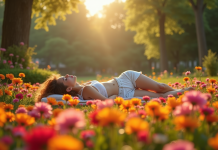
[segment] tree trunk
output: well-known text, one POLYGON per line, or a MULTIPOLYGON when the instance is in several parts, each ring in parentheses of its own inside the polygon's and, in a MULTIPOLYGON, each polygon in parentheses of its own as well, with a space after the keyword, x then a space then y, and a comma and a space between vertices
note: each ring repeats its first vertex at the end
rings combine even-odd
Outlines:
POLYGON ((30 32, 31 18, 32 6, 33 0, 5 0, 5 4, 4 17, 2 29, 2 40, 1 47, 6 49, 10 46, 17 45, 19 45, 20 42, 24 42, 28 47, 29 43, 29 36, 30 32))
POLYGON ((199 65, 202 66, 202 60, 203 62, 202 58, 206 55, 207 55, 207 48, 205 32, 204 27, 203 16, 203 12, 205 7, 203 3, 205 1, 203 0, 197 0, 196 6, 195 4, 193 7, 193 8, 195 16, 196 31, 197 35, 198 47, 199 65))
POLYGON ((159 20, 159 24, 160 36, 159 40, 160 52, 160 71, 163 72, 164 70, 168 70, 168 64, 167 53, 166 49, 165 34, 165 14, 160 14, 159 17, 160 17, 159 20))

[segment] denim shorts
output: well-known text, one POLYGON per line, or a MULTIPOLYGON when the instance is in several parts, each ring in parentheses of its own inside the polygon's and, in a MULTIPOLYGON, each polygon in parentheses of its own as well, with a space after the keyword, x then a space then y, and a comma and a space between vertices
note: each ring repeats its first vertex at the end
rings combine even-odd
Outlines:
POLYGON ((118 96, 125 98, 130 98, 134 97, 134 95, 136 87, 136 82, 135 84, 136 79, 140 76, 141 72, 139 72, 131 70, 128 70, 124 72, 118 77, 114 77, 114 78, 117 82, 119 87, 119 92, 118 96))

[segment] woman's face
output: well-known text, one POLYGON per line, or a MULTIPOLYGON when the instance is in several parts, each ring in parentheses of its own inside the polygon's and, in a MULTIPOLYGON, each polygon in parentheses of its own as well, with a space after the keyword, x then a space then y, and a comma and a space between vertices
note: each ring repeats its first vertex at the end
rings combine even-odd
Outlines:
POLYGON ((61 76, 57 81, 59 83, 63 83, 65 86, 70 87, 75 87, 76 83, 77 83, 76 80, 77 82, 77 77, 75 76, 66 74, 65 76, 61 76))

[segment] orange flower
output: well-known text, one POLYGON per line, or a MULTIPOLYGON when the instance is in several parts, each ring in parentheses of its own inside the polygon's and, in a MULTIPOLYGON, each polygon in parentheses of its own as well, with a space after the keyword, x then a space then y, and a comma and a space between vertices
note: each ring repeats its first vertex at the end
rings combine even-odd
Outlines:
POLYGON ((208 145, 210 145, 213 149, 217 150, 218 148, 218 134, 216 134, 216 136, 209 139, 208 141, 208 145))
POLYGON ((0 102, 0 108, 5 108, 3 107, 7 104, 4 102, 0 102))
POLYGON ((4 106, 4 110, 7 111, 13 110, 14 108, 15 107, 11 104, 5 104, 4 106))
POLYGON ((50 65, 47 65, 47 68, 50 69, 51 69, 50 65))
POLYGON ((72 99, 68 101, 70 105, 75 107, 80 101, 77 99, 72 99))
POLYGON ((123 103, 124 99, 121 97, 116 97, 114 100, 117 105, 119 106, 123 103))
POLYGON ((62 100, 68 101, 72 99, 72 96, 68 94, 64 94, 62 98, 62 100))
POLYGON ((190 80, 190 78, 189 77, 185 77, 184 76, 183 81, 185 81, 185 82, 190 80))
POLYGON ((154 110, 154 115, 156 119, 163 121, 167 119, 168 119, 169 114, 170 112, 168 107, 160 107, 160 108, 155 111, 154 110))
POLYGON ((28 115, 23 113, 18 113, 20 114, 16 114, 15 119, 18 124, 22 126, 28 126, 32 125, 35 121, 34 117, 32 117, 28 115))
POLYGON ((141 105, 141 99, 136 98, 132 98, 131 101, 131 102, 134 106, 141 105))
POLYGON ((148 130, 149 124, 145 121, 137 117, 136 117, 129 119, 126 124, 125 129, 125 130, 127 134, 138 133, 139 131, 148 130))
POLYGON ((6 74, 6 78, 9 78, 10 80, 14 79, 14 75, 12 74, 6 74))
POLYGON ((52 120, 48 120, 48 124, 53 127, 56 125, 56 122, 55 118, 50 119, 52 120))
POLYGON ((11 112, 6 112, 6 118, 8 122, 11 122, 15 120, 15 115, 11 112))
POLYGON ((24 79, 25 75, 24 73, 23 73, 19 73, 19 77, 23 77, 24 79))
POLYGON ((218 101, 217 101, 213 103, 212 102, 213 108, 214 106, 217 110, 218 108, 218 101))
POLYGON ((61 101, 60 101, 58 102, 57 103, 58 106, 63 106, 65 104, 61 101))
POLYGON ((4 91, 6 95, 11 96, 12 96, 12 92, 8 90, 5 89, 4 91))
POLYGON ((173 72, 171 72, 170 75, 173 75, 173 72))
POLYGON ((23 82, 24 81, 20 79, 22 78, 14 78, 12 81, 13 84, 22 84, 23 82))
POLYGON ((192 131, 199 126, 199 120, 196 118, 194 118, 190 116, 179 116, 174 119, 175 126, 176 124, 176 129, 179 130, 184 129, 188 131, 192 131))
POLYGON ((9 86, 8 88, 10 91, 13 90, 13 86, 9 86))
POLYGON ((211 94, 214 94, 216 92, 215 88, 207 88, 207 92, 211 94))
POLYGON ((4 110, 5 109, 0 108, 0 126, 2 127, 7 120, 6 119, 6 114, 4 110))
POLYGON ((155 74, 155 72, 152 72, 153 77, 155 74))
POLYGON ((155 110, 156 112, 159 108, 160 110, 161 105, 157 102, 155 101, 151 101, 147 103, 145 107, 146 113, 151 116, 154 116, 155 114, 155 110))
POLYGON ((24 86, 28 89, 32 87, 32 85, 28 83, 24 83, 24 86))
POLYGON ((92 109, 96 110, 97 109, 97 105, 93 104, 91 106, 92 109))
POLYGON ((161 77, 158 77, 158 80, 161 80, 161 77))
POLYGON ((169 106, 174 110, 176 107, 177 106, 181 104, 181 102, 176 100, 176 98, 174 97, 168 97, 167 102, 168 107, 169 106))
POLYGON ((63 109, 57 108, 53 110, 53 116, 56 117, 60 114, 61 111, 62 113, 63 109))
POLYGON ((123 101, 123 103, 119 106, 120 108, 120 110, 127 111, 132 107, 133 107, 133 106, 130 100, 127 100, 123 101))
POLYGON ((21 103, 18 107, 18 108, 23 107, 25 107, 25 105, 21 105, 21 103))
POLYGON ((217 82, 216 79, 210 79, 209 82, 212 83, 212 84, 217 82))
MULTIPOLYGON (((32 111, 34 107, 35 106, 29 105, 25 108, 29 111, 32 111)), ((24 105, 24 107, 25 107, 25 106, 24 105)))
POLYGON ((5 79, 5 76, 2 74, 0 74, 0 79, 3 80, 5 79))
POLYGON ((214 112, 213 114, 209 115, 206 116, 206 119, 209 124, 213 123, 214 122, 218 122, 218 114, 217 116, 214 112))
POLYGON ((3 92, 1 88, 0 91, 0 96, 3 96, 3 92))
POLYGON ((2 141, 0 141, 0 146, 1 150, 9 150, 9 146, 2 141))
POLYGON ((196 66, 195 69, 199 71, 202 70, 202 67, 198 66, 196 66))
POLYGON ((51 97, 47 97, 47 103, 51 105, 57 105, 57 102, 55 98, 51 97))

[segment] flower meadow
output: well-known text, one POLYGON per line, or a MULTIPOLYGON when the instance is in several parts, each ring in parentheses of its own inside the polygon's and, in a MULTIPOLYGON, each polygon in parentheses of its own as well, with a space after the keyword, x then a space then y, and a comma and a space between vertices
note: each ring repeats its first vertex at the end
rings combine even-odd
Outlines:
MULTIPOLYGON (((23 83, 24 73, 20 73, 17 78, 12 74, 0 75, 0 80, 5 82, 0 84, 0 150, 18 149, 33 150, 139 150, 143 149, 152 150, 209 150, 218 149, 218 95, 217 93, 218 83, 215 79, 207 78, 204 82, 200 79, 190 77, 190 72, 186 71, 183 83, 170 83, 169 85, 177 89, 184 87, 193 87, 196 89, 182 93, 178 92, 176 97, 169 95, 166 97, 152 98, 145 95, 142 99, 134 98, 125 101, 122 97, 116 97, 114 100, 110 99, 104 101, 96 100, 89 100, 85 104, 81 104, 78 97, 72 97, 66 94, 62 98, 66 103, 56 101, 53 97, 47 98, 48 103, 42 102, 34 103, 34 97, 37 90, 40 86, 40 84, 23 83)), ((198 68, 199 73, 202 70, 198 68)))

